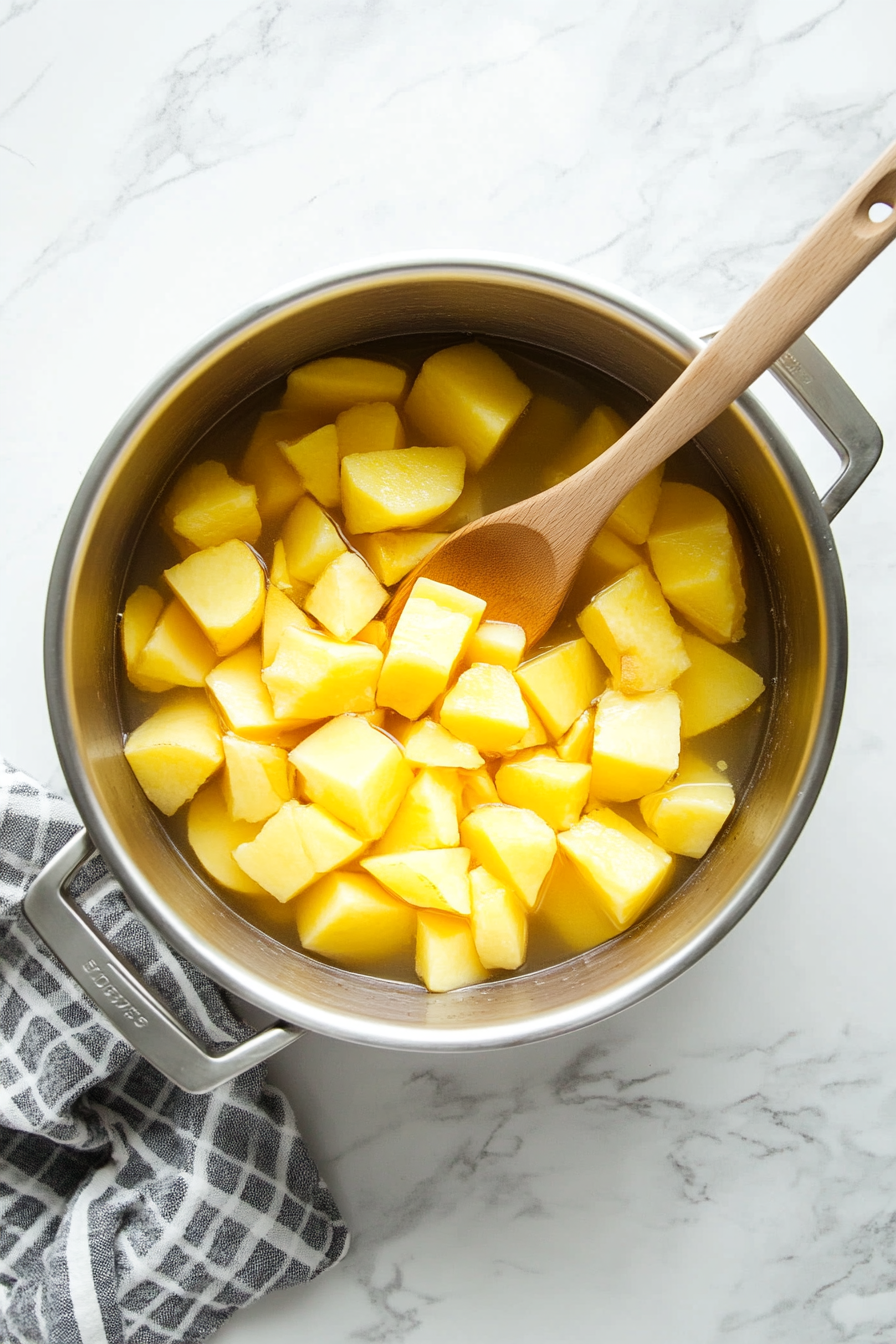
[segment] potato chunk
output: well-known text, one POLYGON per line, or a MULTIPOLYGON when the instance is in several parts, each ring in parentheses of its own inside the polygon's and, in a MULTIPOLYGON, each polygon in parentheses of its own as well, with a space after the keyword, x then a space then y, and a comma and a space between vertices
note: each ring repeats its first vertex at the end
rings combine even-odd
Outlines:
POLYGON ((282 539, 288 572, 294 583, 315 584, 329 563, 348 549, 333 522, 314 500, 306 496, 297 503, 284 524, 282 539))
POLYGON ((446 688, 459 662, 467 641, 478 624, 485 603, 449 586, 419 579, 415 584, 394 629, 377 692, 377 703, 411 719, 418 719, 446 688))
POLYGON ((234 850, 233 857, 240 868, 266 891, 281 902, 289 901, 313 881, 316 875, 314 867, 304 847, 300 819, 303 808, 298 802, 291 800, 284 803, 278 812, 265 823, 254 840, 240 845, 234 850))
POLYGON ((717 644, 740 640, 744 633, 745 597, 742 576, 740 541, 733 520, 723 504, 711 494, 693 485, 670 482, 664 485, 648 543, 652 563, 666 599, 691 622, 701 634, 717 644))
POLYGON ((629 570, 608 587, 599 592, 577 618, 580 629, 611 671, 616 689, 629 695, 666 688, 689 666, 680 628, 675 623, 661 590, 645 564, 629 570))
POLYGON ((254 543, 260 535, 262 523, 257 506, 257 495, 254 486, 234 480, 221 462, 207 461, 189 467, 178 479, 164 508, 165 518, 172 530, 200 549, 216 546, 233 539, 254 543))
POLYGON ((471 926, 477 953, 485 969, 518 969, 526 959, 528 940, 528 921, 524 910, 517 896, 482 866, 471 870, 469 877, 471 897, 471 926))
POLYGON ((399 402, 403 396, 409 379, 406 371, 386 362, 360 357, 331 356, 309 362, 292 371, 287 378, 287 385, 281 404, 286 409, 318 414, 323 422, 334 419, 339 413, 360 402, 399 402))
POLYGON ((176 683, 169 681, 141 675, 136 671, 136 664, 157 623, 164 606, 163 600, 156 590, 146 585, 140 585, 128 598, 123 611, 120 629, 121 644, 127 677, 138 689, 149 692, 161 692, 172 688, 176 683))
POLYGON ((501 802, 491 775, 484 765, 465 773, 461 777, 461 817, 466 816, 477 807, 488 804, 501 802))
POLYGON ((406 447, 404 430, 398 413, 394 405, 389 402, 369 402, 352 406, 337 416, 335 425, 338 441, 338 458, 340 462, 346 455, 376 451, 393 451, 406 447))
MULTIPOLYGON (((383 620, 376 619, 370 621, 359 631, 355 637, 359 641, 369 643, 378 648, 384 654, 388 648, 389 642, 388 628, 383 620)), ((378 711, 381 718, 385 716, 385 710, 378 711)))
POLYGON ((288 628, 314 629, 313 624, 303 611, 283 592, 272 584, 267 590, 262 628, 262 665, 267 668, 273 663, 280 646, 283 635, 288 628))
POLYGON ((408 396, 405 409, 409 418, 430 441, 456 445, 462 448, 471 471, 478 472, 501 446, 531 399, 532 393, 518 378, 510 367, 496 352, 476 341, 449 347, 431 356, 424 362, 408 396))
MULTIPOLYGON (((261 823, 274 814, 291 795, 286 751, 277 746, 249 741, 228 732, 222 739, 225 764, 223 779, 223 794, 231 819, 253 823, 261 823)), ((255 837, 243 836, 234 845, 255 837)))
POLYGON ((422 910, 418 913, 415 970, 430 992, 441 993, 480 983, 489 975, 478 957, 469 921, 455 915, 433 910, 422 910))
POLYGON ((232 540, 197 552, 176 566, 165 571, 165 577, 171 588, 203 630, 218 654, 223 657, 235 651, 257 632, 263 617, 266 586, 264 570, 252 550, 241 541, 232 540))
POLYGON ((379 532, 395 528, 420 527, 438 517, 458 498, 463 487, 465 460, 461 450, 453 447, 413 448, 399 450, 351 454, 343 459, 341 469, 342 506, 349 532, 356 534, 379 532))
POLYGON ((485 867, 500 880, 508 882, 530 909, 536 905, 541 888, 554 860, 557 846, 556 837, 550 827, 532 811, 502 804, 479 806, 461 822, 461 841, 471 852, 475 861, 485 867))
POLYGON ((575 826, 558 837, 561 848, 576 866, 591 888, 595 899, 620 931, 629 927, 643 912, 659 892, 671 870, 672 861, 669 855, 634 826, 608 808, 601 808, 589 814, 575 826))
POLYGON ((649 473, 626 495, 607 520, 606 526, 633 546, 643 545, 647 539, 660 497, 664 467, 660 466, 649 473))
POLYGON ((629 424, 623 417, 607 405, 599 404, 568 439, 561 452, 553 452, 542 473, 542 488, 547 489, 559 483, 580 470, 600 455, 627 432, 629 424))
POLYGON ((386 531, 368 534, 357 539, 357 549, 368 563, 382 584, 390 586, 396 583, 418 565, 449 533, 412 531, 408 532, 386 531))
POLYGON ((298 475, 305 490, 326 508, 338 507, 340 503, 339 462, 337 439, 335 425, 325 425, 294 441, 282 442, 279 447, 286 460, 298 475))
POLYGON ((548 744, 548 735, 544 726, 535 714, 528 702, 525 703, 528 719, 528 728, 513 749, 514 753, 542 746, 548 744))
POLYGON ((417 722, 396 726, 395 734, 402 744, 407 759, 412 765, 472 770, 483 765, 483 758, 472 745, 457 739, 444 727, 430 719, 423 719, 417 722))
POLYGON ((389 959, 410 949, 414 942, 417 920, 416 912, 404 902, 389 894, 368 875, 339 871, 323 877, 301 895, 297 903, 296 918, 300 941, 307 950, 349 966, 369 964, 389 959))
POLYGON ((735 801, 734 791, 724 775, 709 765, 693 752, 686 749, 682 754, 679 770, 663 789, 642 798, 639 805, 644 820, 656 835, 658 842, 669 852, 697 859, 704 856, 733 809, 735 801))
POLYGON ((567 829, 578 821, 588 799, 591 776, 591 765, 570 763, 548 755, 536 754, 526 760, 505 762, 496 773, 495 784, 501 801, 520 808, 529 808, 556 831, 567 829))
POLYGON ((516 623, 493 621, 486 621, 481 623, 469 642, 465 656, 465 662, 469 665, 476 663, 489 663, 501 666, 512 672, 518 667, 526 646, 526 632, 516 623))
POLYGON ((440 532, 449 533, 483 516, 485 511, 482 483, 474 476, 468 474, 465 478, 463 488, 460 495, 447 511, 432 521, 434 529, 440 532))
POLYGON ((481 752, 499 753, 511 749, 521 738, 529 726, 528 713, 518 686, 510 672, 505 668, 494 664, 480 663, 463 672, 444 698, 439 715, 439 722, 461 740, 470 742, 481 752))
POLYGON ((569 952, 578 954, 618 936, 619 929, 595 900, 593 887, 561 849, 553 868, 537 911, 533 918, 533 932, 543 929, 569 952))
POLYGON ((316 872, 322 874, 354 860, 365 850, 367 842, 354 831, 325 809, 314 802, 302 807, 298 820, 304 848, 316 872))
POLYGON ((137 658, 133 674, 147 687, 149 682, 160 688, 167 686, 200 687, 216 660, 215 651, 203 632, 181 603, 174 598, 164 610, 137 658))
POLYGON ((392 820, 413 778, 412 772, 401 750, 392 739, 359 717, 345 715, 334 719, 310 735, 290 753, 290 760, 301 776, 308 796, 359 834, 363 839, 379 839, 392 820))
POLYGON ((595 708, 588 708, 578 717, 563 736, 556 742, 556 749, 559 759, 566 761, 590 764, 593 744, 593 730, 595 715, 595 708))
POLYGON ((223 751, 217 718, 203 691, 185 690, 171 693, 162 706, 128 736, 124 753, 142 788, 151 802, 169 817, 192 797, 222 763, 223 751))
POLYGON ((468 875, 470 855, 465 847, 418 850, 407 850, 361 858, 361 866, 386 888, 414 906, 449 911, 464 915, 470 914, 470 891, 468 875))
POLYGON ((521 664, 514 675, 527 699, 553 737, 561 736, 602 691, 604 680, 599 662, 585 638, 562 644, 521 664))
POLYGON ((262 678, 261 654, 258 646, 252 643, 219 663, 206 678, 206 685, 222 717, 233 732, 252 741, 271 744, 284 731, 303 726, 315 716, 275 717, 271 696, 262 678))
POLYGON ((586 553, 579 571, 570 590, 566 605, 568 610, 579 611, 599 592, 628 570, 645 562, 645 557, 641 550, 636 549, 605 526, 597 535, 586 553))
POLYGON ((197 859, 212 878, 223 886, 244 894, 261 896, 263 889, 239 867, 233 858, 233 851, 238 845, 251 842, 260 831, 260 824, 253 824, 246 820, 235 818, 230 814, 218 780, 212 780, 196 794, 190 804, 187 815, 187 839, 197 859))
POLYGON ((455 772, 424 767, 410 786, 393 820, 376 847, 376 853, 380 854, 406 850, 459 847, 459 833, 457 800, 458 786, 455 772))
POLYGON ((278 521, 292 508, 305 491, 300 478, 281 452, 280 442, 293 442, 317 427, 308 417, 291 412, 278 410, 262 414, 238 470, 238 477, 254 485, 257 496, 257 508, 263 523, 278 521))
POLYGON ((365 643, 344 643, 314 631, 291 626, 283 634, 276 657, 270 667, 263 670, 262 678, 270 693, 275 716, 283 720, 298 719, 308 721, 346 713, 362 713, 374 709, 376 686, 384 656, 375 646, 365 643))
POLYGON ((728 653, 698 636, 684 633, 684 643, 692 665, 675 681, 674 688, 681 698, 682 737, 690 738, 728 721, 752 705, 765 689, 762 677, 745 664, 728 653))
POLYGON ((305 600, 305 610, 317 619, 323 627, 338 639, 344 641, 352 639, 374 618, 386 602, 389 595, 361 557, 351 552, 346 551, 335 558, 324 571, 305 600))
POLYGON ((594 728, 591 798, 603 801, 631 801, 663 786, 678 767, 680 747, 680 703, 675 691, 659 691, 635 697, 627 697, 614 690, 606 690, 598 702, 594 728))

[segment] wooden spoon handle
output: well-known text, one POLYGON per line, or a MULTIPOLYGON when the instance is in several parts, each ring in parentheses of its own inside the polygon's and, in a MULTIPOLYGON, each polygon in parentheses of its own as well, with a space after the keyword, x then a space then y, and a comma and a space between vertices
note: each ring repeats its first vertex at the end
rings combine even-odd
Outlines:
POLYGON ((599 527, 618 502, 638 480, 706 426, 784 352, 896 235, 896 143, 893 144, 744 304, 668 390, 614 446, 556 490, 570 486, 568 504, 574 514, 585 497, 599 527), (890 206, 889 215, 875 223, 882 206, 890 206), (600 479, 588 488, 590 475, 596 472, 600 479))

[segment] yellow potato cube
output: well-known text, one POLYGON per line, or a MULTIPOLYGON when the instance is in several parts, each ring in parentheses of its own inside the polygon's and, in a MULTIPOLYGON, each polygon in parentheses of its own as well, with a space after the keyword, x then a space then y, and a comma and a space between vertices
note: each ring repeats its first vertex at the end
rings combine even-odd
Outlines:
POLYGON ((288 571, 285 548, 282 539, 278 539, 274 546, 269 575, 270 586, 275 587, 288 596, 293 603, 300 604, 309 591, 312 585, 301 581, 293 581, 288 571))
POLYGON ((270 694, 262 679, 261 652, 254 642, 220 662, 207 676, 206 684, 213 701, 230 730, 252 741, 270 744, 284 731, 303 726, 309 720, 297 715, 293 721, 275 717, 270 694))
POLYGON ((476 951, 483 966, 487 969, 517 969, 526 961, 528 938, 528 921, 524 910, 515 894, 483 867, 477 867, 470 872, 469 879, 471 898, 471 925, 476 951))
POLYGON ((647 539, 659 503, 664 467, 660 466, 649 473, 626 495, 607 520, 606 526, 633 546, 643 545, 647 539))
POLYGON ((518 667, 526 646, 526 635, 522 627, 514 623, 494 621, 483 621, 475 632, 469 642, 465 656, 465 662, 469 665, 476 663, 489 663, 501 666, 512 672, 518 667))
POLYGON ((600 693, 604 685, 602 670, 593 650, 584 638, 562 644, 522 664, 515 672, 515 677, 525 696, 551 735, 556 738, 563 734, 600 693))
POLYGON ((657 896, 671 870, 672 861, 669 855, 633 825, 607 808, 601 808, 585 817, 575 826, 558 837, 560 846, 589 884, 595 900, 620 931, 629 927, 657 896))
POLYGON ((324 571, 305 600, 305 610, 317 619, 323 627, 338 639, 344 641, 352 639, 374 618, 390 597, 360 555, 346 551, 335 558, 324 571))
MULTIPOLYGON (((368 622, 355 636, 356 640, 372 644, 385 654, 389 643, 388 629, 384 621, 376 619, 368 622)), ((380 715, 384 717, 385 711, 379 711, 380 715)))
POLYGON ((628 697, 614 690, 606 690, 598 702, 594 727, 591 798, 604 801, 631 801, 663 786, 678 767, 680 747, 680 703, 675 691, 659 691, 635 697, 628 697))
POLYGON ((548 395, 536 393, 506 439, 504 446, 504 458, 522 470, 542 469, 546 456, 552 463, 560 460, 567 446, 582 423, 582 415, 571 406, 548 395))
POLYGON ((404 395, 408 380, 406 371, 386 362, 360 357, 331 356, 312 361, 292 371, 287 378, 287 385, 281 404, 286 409, 297 409, 319 415, 323 422, 334 419, 341 412, 360 402, 399 402, 404 395))
POLYGON ((307 796, 331 813, 367 840, 380 838, 392 820, 413 778, 413 774, 399 746, 387 735, 358 717, 344 715, 334 719, 310 735, 290 753, 290 760, 301 776, 307 796))
POLYGON ((282 539, 288 572, 294 583, 315 584, 329 564, 347 549, 346 545, 332 521, 314 500, 306 495, 297 503, 284 524, 282 539))
POLYGON ((411 591, 411 596, 432 601, 447 610, 468 616, 472 622, 473 631, 477 628, 486 607, 484 600, 459 588, 424 577, 420 577, 415 582, 411 591))
POLYGON ((142 584, 128 597, 121 619, 120 636, 127 677, 138 689, 149 692, 160 692, 173 688, 174 682, 140 675, 136 670, 137 662, 162 613, 164 602, 156 590, 142 584))
POLYGON ((459 662, 466 642, 473 628, 473 621, 469 616, 450 610, 426 598, 417 597, 413 589, 395 626, 377 689, 377 705, 395 710, 406 718, 417 719, 431 706, 436 697, 445 690, 459 662))
POLYGON ((348 530, 353 534, 374 533, 395 528, 419 527, 438 517, 459 497, 463 486, 465 459, 460 449, 452 447, 412 448, 390 451, 351 454, 343 459, 341 469, 342 506, 348 530))
POLYGON ((325 809, 314 803, 303 806, 298 820, 304 848, 316 872, 321 874, 351 862, 363 852, 367 844, 365 840, 325 809))
POLYGON ((751 668, 725 651, 698 636, 684 632, 683 639, 692 665, 674 682, 674 688, 681 700, 682 737, 690 738, 728 721, 752 705, 765 689, 762 677, 751 668))
POLYGON ((312 623, 302 610, 281 590, 272 584, 267 590, 262 628, 262 666, 267 667, 272 664, 278 651, 285 630, 294 627, 305 629, 313 629, 312 623))
POLYGON ((376 854, 394 853, 398 851, 439 848, 457 848, 460 843, 459 833, 456 777, 447 779, 453 772, 424 767, 410 786, 393 820, 376 847, 376 854))
POLYGON ((630 424, 613 409, 603 404, 599 404, 568 440, 562 451, 553 453, 542 474, 542 488, 547 489, 559 483, 580 470, 600 455, 627 432, 630 424))
POLYGON ((529 808, 556 831, 567 829, 578 821, 588 799, 591 776, 591 765, 566 762, 540 753, 522 761, 515 760, 504 763, 496 774, 495 783, 501 802, 521 808, 529 808))
POLYGON ((279 410, 265 413, 260 418, 238 470, 238 477, 254 485, 257 495, 257 508, 263 523, 279 521, 295 504, 305 491, 302 481, 283 455, 280 448, 280 442, 292 442, 316 428, 318 423, 304 415, 279 410))
POLYGON ((669 852, 697 859, 704 856, 733 809, 735 801, 733 788, 723 774, 710 766, 694 753, 686 749, 682 754, 679 770, 663 789, 642 798, 639 805, 644 820, 655 834, 660 845, 669 852))
POLYGON ((408 396, 405 409, 408 416, 430 441, 456 445, 462 448, 471 471, 478 472, 497 452, 531 399, 532 393, 518 378, 510 366, 495 352, 475 341, 446 348, 429 357, 423 364, 408 396))
POLYGON ((217 718, 204 692, 187 690, 171 693, 161 707, 129 735, 123 751, 146 796, 164 814, 170 816, 192 797, 222 763, 223 751, 217 718))
POLYGON ((240 868, 278 901, 284 902, 290 900, 311 883, 317 874, 304 847, 300 821, 302 806, 293 799, 284 803, 278 812, 265 823, 254 840, 236 847, 232 855, 240 868))
POLYGON ((376 687, 384 656, 375 646, 365 643, 344 643, 317 632, 290 626, 284 633, 274 662, 262 672, 262 678, 271 696, 275 718, 287 720, 299 719, 308 721, 346 713, 364 713, 374 708, 376 687))
POLYGON ((557 742, 556 747, 558 757, 565 761, 590 764, 593 744, 593 730, 595 714, 594 708, 589 708, 583 712, 557 742))
MULTIPOLYGON (((273 815, 291 795, 286 751, 274 745, 248 741, 228 732, 222 739, 225 766, 222 784, 224 800, 230 817, 236 821, 259 823, 273 815)), ((236 844, 255 837, 246 835, 233 843, 231 850, 236 844)))
POLYGON ((580 629, 611 671, 615 688, 627 694, 647 692, 670 686, 689 664, 680 629, 675 623, 661 590, 645 564, 629 570, 608 587, 599 592, 577 618, 580 629))
POLYGON ((597 535, 586 553, 565 604, 568 610, 579 611, 599 592, 632 567, 645 563, 645 556, 605 526, 597 535))
POLYGON ((296 920, 300 941, 305 949, 349 966, 381 962, 409 950, 415 940, 417 913, 406 904, 385 892, 379 884, 366 875, 348 872, 339 872, 323 877, 301 895, 297 903, 296 920))
POLYGON ((187 815, 187 839, 197 859, 212 878, 226 888, 248 895, 262 895, 263 889, 238 866, 233 858, 233 851, 238 845, 251 842, 259 832, 261 826, 241 819, 236 819, 230 814, 218 780, 212 780, 194 796, 190 804, 187 815))
POLYGON ((595 902, 593 888, 561 850, 550 875, 542 900, 533 918, 533 934, 544 931, 553 940, 557 941, 569 952, 579 954, 618 936, 619 930, 602 908, 595 902))
POLYGON ((328 424, 294 441, 282 442, 279 447, 286 460, 298 475, 304 488, 324 507, 332 508, 340 506, 339 459, 335 424, 328 424))
POLYGON ((454 768, 470 770, 483 766, 483 758, 472 745, 457 739, 442 726, 429 719, 423 719, 419 721, 396 726, 395 735, 402 744, 408 762, 415 766, 454 768))
POLYGON ((439 716, 440 723, 459 739, 472 743, 480 752, 498 753, 511 749, 529 728, 529 717, 519 688, 511 673, 505 668, 494 664, 480 663, 463 672, 444 698, 439 716))
POLYGON ((544 726, 535 714, 528 703, 524 701, 528 719, 528 728, 513 749, 514 754, 525 750, 542 746, 548 743, 548 735, 544 726))
POLYGON ((465 773, 462 777, 461 810, 461 815, 465 816, 477 807, 488 804, 501 802, 493 779, 484 765, 465 773))
POLYGON ((355 405, 337 415, 335 427, 338 438, 338 458, 340 462, 346 455, 376 451, 391 451, 404 448, 406 444, 404 430, 398 413, 394 405, 389 402, 369 402, 355 405))
POLYGON ((215 664, 216 658, 215 651, 203 632, 179 601, 175 599, 169 603, 158 620, 137 659, 134 671, 143 683, 152 682, 160 685, 198 687, 204 685, 205 677, 215 664))
POLYGON ((667 600, 691 622, 701 634, 717 644, 740 640, 744 633, 745 597, 742 574, 740 541, 733 520, 723 504, 708 492, 692 485, 669 482, 664 485, 648 542, 652 564, 667 600))
POLYGON ((408 850, 362 858, 360 865, 387 889, 414 906, 443 910, 465 915, 470 914, 470 891, 468 875, 470 855, 466 848, 440 848, 442 849, 408 850))
POLYGON ((418 913, 415 970, 430 992, 441 993, 480 983, 489 976, 477 954, 471 928, 468 921, 455 915, 433 910, 422 910, 418 913))
POLYGON ((231 540, 221 545, 198 551, 176 566, 165 571, 165 577, 169 585, 203 630, 218 654, 223 657, 235 651, 256 633, 262 623, 266 590, 264 570, 253 551, 241 541, 231 540))
POLYGON ((448 534, 483 516, 485 512, 483 492, 481 483, 475 476, 467 475, 460 495, 451 507, 432 521, 432 526, 435 531, 448 534))
POLYGON ((223 464, 216 461, 208 461, 190 466, 178 479, 164 508, 165 521, 175 533, 201 549, 220 545, 234 538, 253 544, 260 535, 262 522, 257 506, 257 495, 254 486, 242 483, 232 478, 223 464))
POLYGON ((418 565, 449 533, 412 531, 406 532, 386 531, 371 533, 358 538, 356 544, 358 550, 368 563, 382 584, 390 586, 396 583, 418 565))
POLYGON ((530 910, 536 905, 542 887, 556 855, 557 841, 553 830, 532 811, 502 804, 479 806, 461 822, 461 841, 470 851, 475 861, 485 867, 499 879, 509 883, 530 910))

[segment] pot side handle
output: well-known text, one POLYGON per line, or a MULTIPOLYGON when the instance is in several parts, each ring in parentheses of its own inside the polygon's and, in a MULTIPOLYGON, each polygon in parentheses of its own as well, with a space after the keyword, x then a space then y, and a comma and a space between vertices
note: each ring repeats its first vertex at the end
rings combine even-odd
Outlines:
POLYGON ((32 926, 119 1033, 164 1076, 187 1092, 206 1093, 238 1076, 304 1035, 304 1031, 284 1024, 273 1024, 241 1043, 213 1054, 177 1020, 162 1000, 147 986, 87 918, 68 893, 74 874, 98 852, 84 829, 59 850, 33 881, 23 901, 23 911, 32 926))

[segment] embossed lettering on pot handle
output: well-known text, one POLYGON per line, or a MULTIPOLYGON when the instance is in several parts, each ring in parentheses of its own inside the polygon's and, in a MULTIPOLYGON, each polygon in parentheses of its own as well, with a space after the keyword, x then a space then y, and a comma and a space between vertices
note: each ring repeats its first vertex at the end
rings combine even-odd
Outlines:
POLYGON ((187 1092, 207 1093, 257 1064, 304 1035, 302 1030, 282 1024, 271 1025, 247 1040, 214 1054, 177 1020, 161 999, 144 984, 68 895, 71 878, 97 852, 86 830, 81 830, 53 857, 30 886, 23 903, 24 915, 89 996, 131 1045, 164 1075, 187 1092))
MULTIPOLYGON (((801 335, 769 369, 801 407, 836 451, 844 468, 820 502, 829 520, 833 520, 864 482, 877 463, 883 448, 882 432, 867 410, 841 376, 807 335, 801 335)), ((718 327, 700 334, 700 340, 709 340, 716 334, 718 327)))

